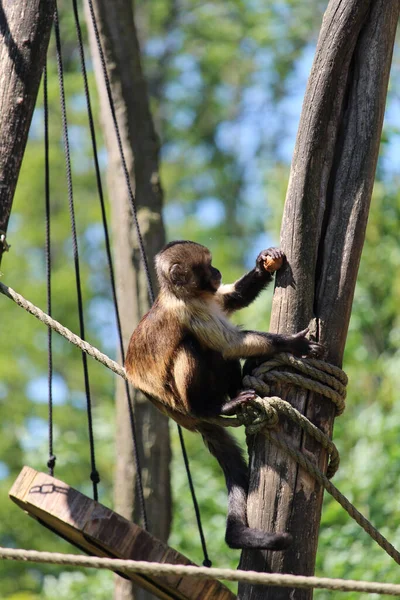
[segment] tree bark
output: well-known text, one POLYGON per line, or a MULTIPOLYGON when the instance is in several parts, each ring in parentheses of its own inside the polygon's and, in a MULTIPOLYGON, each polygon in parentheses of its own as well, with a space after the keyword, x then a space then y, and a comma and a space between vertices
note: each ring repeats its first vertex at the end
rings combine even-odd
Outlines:
MULTIPOLYGON (((6 0, 0 3, 0 153, 0 232, 6 233, 14 194, 27 139, 47 51, 54 12, 54 0, 6 0)), ((0 262, 5 247, 0 242, 0 262)))
MULTIPOLYGON (((158 164, 159 144, 150 112, 146 84, 141 65, 140 54, 131 0, 95 0, 93 3, 106 61, 129 174, 135 190, 137 211, 152 277, 154 283, 153 257, 166 241, 161 214, 162 198, 158 164)), ((140 264, 139 248, 109 105, 90 17, 87 9, 86 14, 100 98, 103 127, 108 153, 108 188, 111 201, 116 277, 124 344, 126 349, 132 330, 150 306, 145 276, 140 264)), ((148 520, 150 533, 164 541, 168 538, 171 520, 170 465, 170 445, 168 421, 150 402, 130 388, 134 399, 134 409, 148 520)), ((115 509, 124 516, 138 522, 140 515, 135 489, 136 474, 133 458, 131 434, 124 383, 117 383, 116 399, 117 419, 115 498, 115 509)), ((148 592, 133 588, 131 582, 118 577, 116 581, 115 600, 123 600, 153 598, 148 592)))
MULTIPOLYGON (((325 14, 305 97, 295 149, 281 230, 281 245, 288 258, 287 265, 278 276, 272 311, 271 330, 282 333, 294 333, 312 323, 312 332, 327 348, 329 362, 341 366, 358 268, 363 245, 378 154, 392 53, 400 5, 399 0, 331 0, 325 14)), ((313 478, 260 434, 251 440, 251 477, 248 506, 250 526, 270 531, 289 531, 295 537, 292 546, 284 552, 242 552, 242 567, 261 571, 310 575, 314 573, 323 490, 313 478)), ((270 394, 282 396, 325 432, 332 435, 335 410, 331 402, 317 395, 286 386, 276 386, 270 394)), ((284 423, 279 433, 324 471, 326 467, 326 454, 316 443, 291 424, 284 423)), ((308 590, 241 585, 238 592, 241 599, 307 600, 313 597, 308 590)))

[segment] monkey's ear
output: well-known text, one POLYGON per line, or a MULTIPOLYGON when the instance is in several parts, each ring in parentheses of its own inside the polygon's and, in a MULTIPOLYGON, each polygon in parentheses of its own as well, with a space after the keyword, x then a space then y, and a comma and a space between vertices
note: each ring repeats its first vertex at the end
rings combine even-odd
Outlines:
POLYGON ((175 285, 182 286, 187 284, 189 280, 190 276, 189 270, 185 269, 182 265, 176 263, 171 266, 169 273, 170 278, 171 282, 175 285))

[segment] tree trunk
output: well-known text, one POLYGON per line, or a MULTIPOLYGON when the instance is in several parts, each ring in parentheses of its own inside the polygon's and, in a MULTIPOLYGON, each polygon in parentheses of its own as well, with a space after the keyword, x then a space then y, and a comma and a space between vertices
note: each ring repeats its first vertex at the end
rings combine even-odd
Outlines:
MULTIPOLYGON (((131 0, 95 0, 93 3, 107 65, 126 161, 136 197, 137 211, 152 277, 154 283, 153 257, 166 241, 161 214, 162 198, 158 167, 159 144, 150 112, 146 84, 143 74, 131 0)), ((124 344, 126 349, 131 334, 138 321, 149 308, 149 301, 145 275, 140 263, 139 248, 114 128, 89 12, 86 13, 97 82, 100 96, 102 119, 108 154, 108 187, 111 200, 116 276, 124 344)), ((134 407, 145 498, 150 533, 164 541, 168 538, 171 519, 171 500, 169 475, 170 451, 168 420, 141 395, 131 390, 134 400, 134 407)), ((117 417, 115 508, 124 517, 137 521, 141 519, 135 491, 136 476, 133 455, 131 434, 124 383, 117 383, 116 401, 117 417)), ((147 592, 132 588, 132 583, 119 577, 116 582, 115 600, 154 598, 147 592)))
MULTIPOLYGON (((271 331, 293 333, 312 323, 312 332, 328 349, 328 362, 341 366, 356 279, 365 233, 379 147, 393 46, 400 7, 400 0, 331 0, 324 18, 312 70, 307 87, 293 160, 281 231, 281 245, 289 261, 278 277, 272 310, 271 331)), ((245 551, 242 556, 242 568, 262 571, 310 575, 314 573, 323 491, 313 478, 260 434, 251 440, 251 477, 248 508, 250 526, 270 531, 289 531, 295 537, 292 546, 284 552, 263 552, 245 551)), ((335 410, 331 402, 317 395, 287 386, 276 386, 270 394, 282 396, 325 432, 332 435, 335 410)), ((273 599, 309 600, 313 593, 307 590, 241 585, 239 597, 246 600, 273 599)), ((292 425, 284 424, 280 432, 291 444, 302 451, 324 472, 326 467, 326 454, 317 444, 292 425)))
MULTIPOLYGON (((54 0, 8 0, 0 3, 0 175, 0 232, 6 233, 16 185, 25 148, 42 72, 44 67, 54 12, 54 0)), ((0 261, 3 252, 6 248, 4 243, 0 243, 0 261)))

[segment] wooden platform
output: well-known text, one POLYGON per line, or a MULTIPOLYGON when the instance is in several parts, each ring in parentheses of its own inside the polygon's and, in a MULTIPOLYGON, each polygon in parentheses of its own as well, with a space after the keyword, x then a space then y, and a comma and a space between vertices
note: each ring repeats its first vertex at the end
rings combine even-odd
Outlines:
MULTIPOLYGON (((160 541, 133 523, 60 481, 46 474, 36 471, 29 467, 24 467, 9 493, 10 498, 25 511, 41 523, 88 554, 97 556, 187 565, 194 564, 181 554, 160 541)), ((233 600, 237 597, 222 584, 218 582, 179 576, 167 576, 153 577, 132 573, 128 577, 138 585, 150 591, 163 600, 233 600)))

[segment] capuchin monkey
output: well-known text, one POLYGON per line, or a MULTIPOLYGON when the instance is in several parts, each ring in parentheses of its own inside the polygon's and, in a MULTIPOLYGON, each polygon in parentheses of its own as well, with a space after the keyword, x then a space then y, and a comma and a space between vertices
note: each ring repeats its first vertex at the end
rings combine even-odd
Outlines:
POLYGON ((177 241, 167 244, 156 257, 155 264, 160 287, 160 292, 152 308, 142 319, 131 337, 125 363, 128 378, 134 387, 140 390, 162 411, 186 429, 200 433, 211 454, 215 456, 224 473, 228 492, 228 512, 225 542, 232 548, 251 548, 281 550, 289 545, 292 539, 289 533, 269 533, 248 527, 246 505, 248 486, 248 466, 236 441, 222 426, 206 422, 202 419, 231 413, 237 404, 255 397, 254 391, 240 392, 242 376, 239 359, 255 357, 269 358, 278 352, 289 352, 297 356, 321 356, 323 349, 321 345, 306 338, 307 329, 294 335, 282 335, 241 329, 229 322, 228 317, 235 311, 249 305, 273 278, 263 264, 267 261, 280 265, 269 268, 272 272, 281 266, 284 255, 280 249, 271 248, 260 253, 254 268, 233 284, 221 286, 221 272, 211 265, 211 252, 200 244, 188 241, 177 241))

